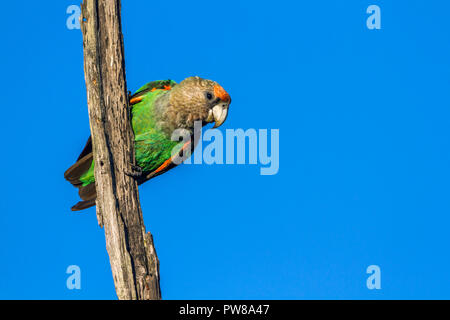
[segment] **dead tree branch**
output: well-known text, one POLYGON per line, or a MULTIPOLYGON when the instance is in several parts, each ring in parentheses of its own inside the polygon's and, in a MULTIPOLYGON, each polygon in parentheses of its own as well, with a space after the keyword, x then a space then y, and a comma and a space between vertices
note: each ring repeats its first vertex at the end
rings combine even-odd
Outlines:
POLYGON ((121 7, 120 0, 84 0, 82 7, 81 25, 83 34, 85 79, 87 88, 88 105, 94 156, 97 197, 97 215, 100 226, 104 226, 107 251, 109 256, 117 295, 119 299, 161 299, 159 283, 159 262, 155 251, 151 234, 146 232, 139 200, 137 183, 133 178, 125 174, 134 162, 134 136, 131 125, 125 74, 123 37, 121 29, 121 7))

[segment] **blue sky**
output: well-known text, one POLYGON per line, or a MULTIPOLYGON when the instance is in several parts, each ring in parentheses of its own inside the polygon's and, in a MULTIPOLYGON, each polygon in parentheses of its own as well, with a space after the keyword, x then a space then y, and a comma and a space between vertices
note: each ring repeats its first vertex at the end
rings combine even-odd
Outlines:
MULTIPOLYGON (((222 129, 280 129, 280 169, 278 175, 260 176, 258 165, 183 165, 139 188, 146 227, 153 233, 161 264, 161 285, 164 299, 450 299, 449 257, 450 163, 450 48, 448 16, 450 4, 443 1, 361 1, 231 1, 175 1, 171 2, 133 1, 122 5, 128 88, 133 91, 150 80, 170 78, 179 81, 194 74, 220 82, 233 98, 229 116, 222 129), (368 30, 366 8, 372 4, 381 6, 382 30, 368 30), (381 269, 381 290, 366 289, 366 267, 377 264, 381 269), (221 206, 211 205, 218 191, 225 199, 221 206)), ((1 90, 3 110, 2 176, 0 210, 0 299, 115 299, 115 294, 103 233, 96 223, 95 209, 73 214, 69 208, 78 200, 77 192, 63 178, 64 170, 73 164, 89 134, 83 66, 81 31, 66 28, 66 10, 72 1, 5 3, 0 24, 3 34, 1 90), (67 266, 78 265, 81 269, 81 290, 66 289, 67 266)))

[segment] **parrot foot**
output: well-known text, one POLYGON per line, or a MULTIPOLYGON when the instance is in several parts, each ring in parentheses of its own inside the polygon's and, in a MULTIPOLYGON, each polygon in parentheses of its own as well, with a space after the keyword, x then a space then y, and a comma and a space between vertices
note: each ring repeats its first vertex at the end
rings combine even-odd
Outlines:
POLYGON ((131 164, 130 167, 131 167, 131 171, 125 171, 124 173, 128 176, 135 178, 138 178, 142 176, 143 175, 143 171, 141 167, 137 166, 138 165, 131 164))

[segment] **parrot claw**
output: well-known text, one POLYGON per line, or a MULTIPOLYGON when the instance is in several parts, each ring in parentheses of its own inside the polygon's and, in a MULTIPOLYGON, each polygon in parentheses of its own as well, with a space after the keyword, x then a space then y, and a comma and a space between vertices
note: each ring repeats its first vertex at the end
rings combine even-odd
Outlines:
POLYGON ((142 176, 143 175, 143 171, 141 167, 137 166, 138 165, 131 164, 130 167, 131 167, 131 171, 125 171, 124 173, 128 176, 135 178, 138 178, 142 176))

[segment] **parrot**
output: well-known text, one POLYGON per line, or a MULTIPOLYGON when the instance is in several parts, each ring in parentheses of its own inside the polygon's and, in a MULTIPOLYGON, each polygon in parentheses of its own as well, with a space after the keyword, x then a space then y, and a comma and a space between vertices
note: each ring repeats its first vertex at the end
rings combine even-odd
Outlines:
MULTIPOLYGON (((198 135, 194 134, 194 123, 198 120, 202 126, 215 122, 214 128, 221 126, 227 118, 231 97, 223 87, 214 81, 196 77, 189 77, 178 83, 172 80, 159 80, 150 82, 139 89, 133 94, 129 94, 129 103, 131 110, 131 123, 134 134, 135 164, 131 165, 132 171, 126 174, 134 176, 139 185, 176 167, 179 161, 174 161, 174 155, 183 152, 189 156, 194 150, 198 141, 194 141, 194 137, 198 140, 198 135), (179 141, 171 140, 172 134, 176 129, 187 130, 190 140, 181 146, 179 141)), ((92 140, 90 136, 85 146, 75 163, 64 174, 64 178, 77 188, 81 200, 71 208, 72 212, 86 209, 95 205, 96 197, 92 140)))

